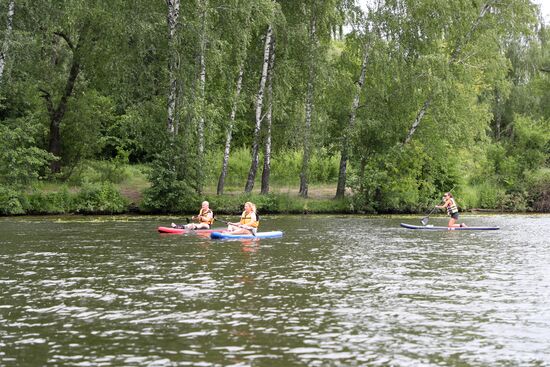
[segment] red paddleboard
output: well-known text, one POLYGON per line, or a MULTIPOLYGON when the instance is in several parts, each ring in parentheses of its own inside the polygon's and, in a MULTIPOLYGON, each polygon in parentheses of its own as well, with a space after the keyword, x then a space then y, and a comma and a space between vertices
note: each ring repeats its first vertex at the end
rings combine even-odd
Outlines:
POLYGON ((179 228, 166 227, 162 227, 162 226, 157 228, 158 232, 163 233, 176 234, 197 233, 206 233, 219 232, 223 232, 227 229, 223 228, 213 229, 199 229, 195 230, 179 228))

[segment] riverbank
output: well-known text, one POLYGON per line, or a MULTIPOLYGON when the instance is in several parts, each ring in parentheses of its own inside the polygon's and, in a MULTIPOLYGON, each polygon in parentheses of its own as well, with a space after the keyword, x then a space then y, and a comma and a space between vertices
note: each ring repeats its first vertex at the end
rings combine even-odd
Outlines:
MULTIPOLYGON (((433 201, 424 199, 422 204, 415 201, 399 209, 392 207, 382 209, 375 203, 366 203, 349 191, 343 199, 335 199, 336 183, 315 183, 309 185, 308 198, 301 197, 298 192, 298 184, 272 184, 268 195, 261 195, 258 184, 251 194, 244 194, 241 186, 227 185, 224 195, 216 196, 216 187, 211 184, 204 187, 202 195, 192 194, 184 195, 168 190, 159 196, 164 203, 160 205, 158 200, 148 200, 145 194, 150 187, 145 166, 122 166, 118 174, 80 174, 81 180, 62 182, 42 181, 23 191, 0 187, 0 215, 52 215, 75 214, 195 214, 203 200, 208 200, 217 214, 233 214, 242 212, 243 202, 252 201, 257 205, 259 213, 266 214, 423 214, 433 208, 433 201)), ((514 200, 483 200, 484 207, 478 206, 478 196, 487 199, 487 190, 481 191, 475 187, 464 187, 458 198, 461 211, 478 213, 509 213, 546 212, 532 210, 524 200, 518 200, 516 196, 509 196, 514 200)))
MULTIPOLYGON (((308 198, 304 198, 291 188, 278 188, 268 195, 262 195, 256 192, 250 194, 234 191, 219 196, 209 191, 200 196, 191 196, 181 201, 182 205, 176 210, 169 210, 161 208, 152 208, 143 203, 143 189, 134 186, 114 185, 110 183, 89 184, 79 188, 69 188, 65 186, 51 187, 47 189, 25 193, 4 190, 0 195, 0 215, 50 215, 83 214, 87 215, 136 214, 150 215, 155 214, 195 214, 203 200, 208 201, 218 215, 235 215, 242 211, 243 203, 247 201, 255 202, 260 214, 407 214, 418 215, 427 213, 425 208, 408 211, 377 211, 358 208, 351 193, 342 199, 334 200, 334 195, 327 185, 312 187, 308 198)), ((484 214, 507 213, 523 213, 527 211, 509 210, 501 208, 461 208, 461 212, 484 214)))
POLYGON ((57 190, 37 191, 26 193, 17 192, 12 190, 5 190, 0 193, 0 215, 35 215, 88 214, 194 214, 200 207, 200 203, 204 200, 209 201, 211 206, 218 214, 233 214, 241 212, 244 202, 250 201, 255 203, 260 213, 269 214, 327 214, 331 213, 352 214, 363 213, 355 209, 352 198, 348 197, 338 200, 328 197, 326 193, 314 192, 307 199, 292 193, 272 193, 267 195, 236 193, 230 193, 219 196, 211 193, 190 196, 184 199, 176 198, 179 204, 177 209, 156 208, 144 203, 142 191, 128 188, 121 188, 109 183, 102 184, 89 184, 79 189, 61 187, 57 190))

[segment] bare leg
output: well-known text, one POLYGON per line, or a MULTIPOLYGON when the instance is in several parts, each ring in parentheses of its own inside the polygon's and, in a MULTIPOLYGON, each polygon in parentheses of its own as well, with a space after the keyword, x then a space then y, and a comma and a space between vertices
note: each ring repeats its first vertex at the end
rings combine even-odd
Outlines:
POLYGON ((245 226, 239 227, 230 225, 229 224, 228 229, 232 234, 250 234, 255 233, 255 228, 247 226, 245 226))
POLYGON ((204 223, 200 223, 198 224, 194 224, 194 229, 208 229, 211 227, 208 224, 204 223))
POLYGON ((458 224, 456 224, 456 219, 452 218, 450 218, 448 223, 448 227, 460 227, 460 225, 458 224))

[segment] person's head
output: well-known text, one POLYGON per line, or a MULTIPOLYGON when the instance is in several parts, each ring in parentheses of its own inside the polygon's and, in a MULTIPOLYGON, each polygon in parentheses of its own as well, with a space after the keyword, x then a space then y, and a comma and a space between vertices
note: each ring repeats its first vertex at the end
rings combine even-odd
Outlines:
POLYGON ((208 209, 209 207, 209 202, 207 201, 203 201, 201 205, 202 209, 208 209))
POLYGON ((246 202, 244 205, 244 210, 248 213, 252 212, 256 212, 256 206, 251 202, 246 202))
POLYGON ((454 198, 453 197, 452 193, 448 192, 447 191, 444 195, 443 199, 446 200, 450 198, 454 198))

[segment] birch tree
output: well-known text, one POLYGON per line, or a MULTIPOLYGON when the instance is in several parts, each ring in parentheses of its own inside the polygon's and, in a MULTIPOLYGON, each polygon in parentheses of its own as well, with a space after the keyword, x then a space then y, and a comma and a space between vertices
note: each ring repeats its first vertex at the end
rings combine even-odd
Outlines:
POLYGON ((227 175, 228 171, 230 153, 232 140, 233 128, 237 111, 239 98, 241 93, 244 71, 244 59, 240 64, 236 83, 236 87, 234 95, 229 119, 229 123, 227 127, 223 158, 222 162, 222 166, 217 186, 217 195, 222 195, 224 190, 225 183, 225 179, 227 175))
MULTIPOLYGON (((470 28, 464 36, 461 41, 458 42, 451 54, 448 63, 450 65, 456 62, 464 46, 470 42, 474 34, 478 28, 482 20, 489 11, 496 0, 491 0, 484 3, 482 6, 478 16, 472 24, 470 28)), ((433 101, 434 95, 432 91, 429 96, 426 98, 417 114, 411 127, 403 143, 404 146, 409 143, 433 101)))
POLYGON ((176 106, 178 86, 177 83, 178 59, 178 55, 176 47, 176 33, 178 25, 178 21, 180 10, 180 0, 166 0, 167 6, 168 41, 168 52, 169 56, 168 73, 169 86, 168 90, 167 107, 167 131, 173 135, 176 133, 176 106))
MULTIPOLYGON (((199 60, 199 68, 198 93, 198 116, 197 127, 198 143, 197 147, 198 151, 198 160, 202 161, 204 157, 205 141, 205 124, 206 102, 206 96, 205 92, 206 86, 206 57, 207 35, 207 18, 208 0, 202 0, 200 3, 201 31, 200 39, 199 60)), ((203 181, 199 177, 199 182, 203 181)))
POLYGON ((347 165, 349 153, 349 148, 350 142, 349 135, 354 129, 357 111, 358 107, 359 107, 360 97, 366 77, 366 73, 370 49, 369 44, 365 41, 361 69, 359 78, 355 86, 355 91, 350 113, 349 120, 342 139, 341 155, 339 169, 337 188, 335 197, 338 199, 343 198, 345 194, 347 169, 347 165))
POLYGON ((259 160, 260 138, 261 123, 263 118, 262 114, 263 110, 264 96, 270 57, 270 49, 272 33, 273 33, 272 25, 270 24, 267 30, 264 43, 262 68, 258 92, 257 92, 255 104, 255 125, 253 137, 252 154, 251 164, 248 175, 245 187, 245 192, 248 193, 252 191, 254 186, 254 183, 257 172, 259 160))
POLYGON ((11 36, 13 29, 13 18, 15 10, 15 0, 9 0, 8 6, 7 17, 7 22, 5 35, 2 47, 0 51, 0 86, 2 83, 3 77, 9 45, 11 41, 11 36))
POLYGON ((269 194, 269 188, 271 168, 272 131, 272 122, 273 100, 273 84, 274 74, 275 52, 275 37, 272 36, 270 48, 270 56, 268 68, 267 94, 268 102, 266 117, 266 130, 264 154, 264 160, 261 184, 261 194, 269 194))
POLYGON ((316 73, 315 70, 315 57, 317 45, 316 21, 316 15, 314 12, 311 16, 309 30, 309 57, 307 87, 305 102, 305 117, 303 143, 303 153, 301 170, 300 175, 300 180, 299 193, 301 197, 308 198, 309 171, 309 167, 311 143, 311 124, 314 105, 314 82, 316 73))
MULTIPOLYGON (((197 158, 200 163, 204 160, 205 128, 206 100, 206 50, 208 26, 207 24, 208 0, 201 0, 199 4, 201 21, 201 28, 199 52, 199 74, 197 99, 198 105, 196 110, 198 111, 197 122, 197 158)), ((203 187, 203 172, 200 168, 197 172, 198 177, 197 182, 198 193, 201 194, 203 187)))
POLYGON ((250 41, 251 15, 252 8, 248 2, 246 5, 240 4, 245 7, 244 16, 244 27, 241 21, 241 17, 236 17, 238 24, 235 28, 239 27, 235 35, 238 42, 234 43, 239 45, 236 54, 236 58, 238 66, 235 90, 233 94, 228 124, 226 128, 224 151, 223 155, 221 171, 218 179, 217 188, 217 195, 222 195, 224 190, 225 180, 228 173, 230 153, 236 116, 239 104, 243 82, 248 45, 250 41))

